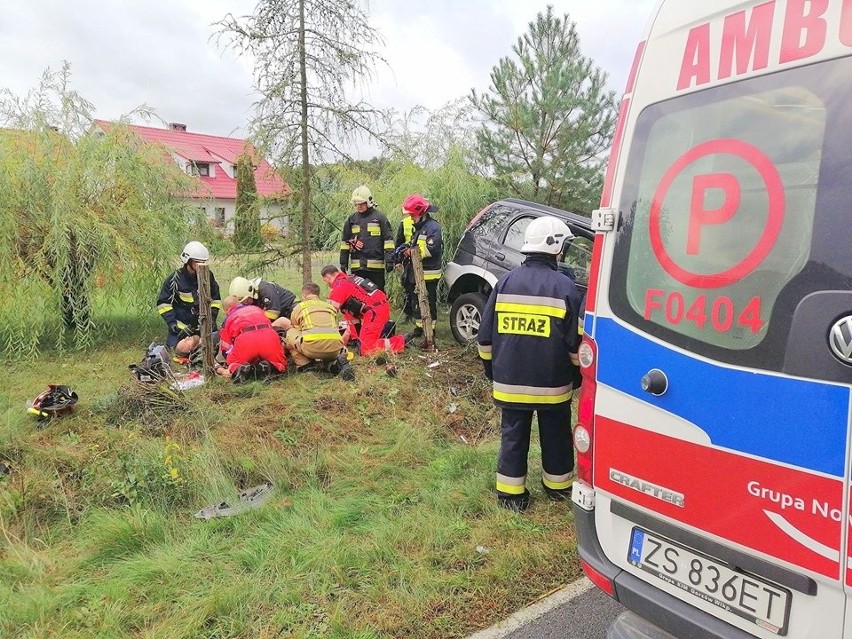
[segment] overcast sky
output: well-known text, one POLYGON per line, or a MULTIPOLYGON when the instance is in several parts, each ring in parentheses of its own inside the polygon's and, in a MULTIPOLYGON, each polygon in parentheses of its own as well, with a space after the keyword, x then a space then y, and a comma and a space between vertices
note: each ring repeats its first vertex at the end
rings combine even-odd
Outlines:
MULTIPOLYGON (((254 100, 251 62, 221 49, 211 37, 215 30, 211 24, 229 12, 240 15, 252 12, 256 0, 6 0, 0 22, 0 86, 20 95, 35 85, 45 67, 58 68, 64 59, 72 64, 72 87, 97 106, 97 118, 114 119, 146 102, 164 121, 186 123, 190 131, 241 137, 254 100)), ((370 0, 370 20, 386 40, 382 53, 389 65, 370 86, 368 97, 377 106, 406 110, 418 104, 433 109, 469 93, 471 88, 488 89, 490 69, 504 56, 537 13, 551 3, 557 16, 567 12, 577 25, 583 52, 609 73, 610 87, 620 95, 637 45, 656 0, 467 0, 370 0)))

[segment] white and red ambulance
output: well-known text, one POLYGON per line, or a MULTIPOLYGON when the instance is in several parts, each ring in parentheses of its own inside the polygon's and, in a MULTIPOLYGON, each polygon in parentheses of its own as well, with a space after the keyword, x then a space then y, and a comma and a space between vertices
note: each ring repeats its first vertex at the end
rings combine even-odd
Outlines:
POLYGON ((598 586, 653 625, 641 631, 686 638, 792 637, 814 639, 852 638, 852 538, 850 526, 850 438, 852 382, 852 0, 664 0, 658 4, 634 61, 621 109, 600 209, 592 216, 596 235, 580 355, 584 378, 574 435, 579 479, 573 488, 574 514, 583 569, 598 586))

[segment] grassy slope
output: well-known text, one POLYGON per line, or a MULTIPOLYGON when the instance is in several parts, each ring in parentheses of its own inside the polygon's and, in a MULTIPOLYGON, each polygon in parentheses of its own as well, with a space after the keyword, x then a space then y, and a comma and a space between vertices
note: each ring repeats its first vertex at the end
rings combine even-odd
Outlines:
POLYGON ((532 454, 529 482, 537 499, 525 517, 497 509, 491 487, 497 446, 496 416, 474 352, 449 345, 443 322, 438 356, 407 353, 395 359, 400 375, 392 379, 370 360, 356 360, 357 383, 312 375, 292 376, 274 384, 239 387, 221 383, 190 391, 177 410, 142 405, 125 366, 138 359, 147 341, 134 336, 158 334, 157 323, 128 328, 119 339, 93 355, 64 357, 46 356, 35 364, 13 366, 0 393, 0 460, 10 460, 13 472, 0 481, 0 637, 457 637, 490 624, 578 574, 569 507, 541 499, 537 455, 532 454), (73 383, 82 400, 75 413, 40 430, 21 407, 49 381, 73 383), (277 487, 274 502, 238 517, 202 522, 191 517, 195 511, 266 479, 277 487), (428 361, 440 361, 438 368, 426 369, 428 361))

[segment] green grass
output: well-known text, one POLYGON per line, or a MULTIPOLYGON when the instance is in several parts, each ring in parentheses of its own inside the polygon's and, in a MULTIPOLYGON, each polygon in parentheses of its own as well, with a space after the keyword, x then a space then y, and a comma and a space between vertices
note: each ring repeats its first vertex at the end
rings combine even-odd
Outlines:
POLYGON ((0 395, 0 460, 11 464, 12 474, 0 477, 0 636, 12 638, 217 638, 326 637, 331 638, 460 637, 490 624, 578 575, 571 513, 566 504, 552 504, 541 496, 537 454, 531 455, 529 484, 536 499, 526 516, 515 515, 497 508, 492 490, 498 436, 497 417, 474 351, 450 345, 445 314, 438 333, 440 351, 436 356, 410 352, 396 358, 399 377, 390 379, 373 360, 356 359, 357 383, 310 375, 290 376, 271 385, 234 386, 222 381, 186 393, 185 401, 172 413, 156 406, 141 413, 127 367, 162 330, 156 320, 140 322, 94 352, 44 356, 35 363, 11 364, 0 395), (70 383, 82 397, 74 414, 41 426, 25 413, 23 405, 49 382, 70 383), (192 513, 265 480, 277 490, 266 506, 234 518, 200 521, 192 513), (438 359, 440 366, 427 370, 426 363, 438 359))

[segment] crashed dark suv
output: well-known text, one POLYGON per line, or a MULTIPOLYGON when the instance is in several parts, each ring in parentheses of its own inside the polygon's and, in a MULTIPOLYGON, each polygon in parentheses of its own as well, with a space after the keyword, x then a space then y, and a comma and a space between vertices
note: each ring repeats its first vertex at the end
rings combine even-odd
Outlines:
POLYGON ((482 309, 493 287, 502 275, 520 265, 525 257, 520 251, 527 225, 538 216, 553 215, 565 221, 575 236, 568 246, 560 269, 573 279, 582 295, 586 290, 594 235, 589 218, 532 202, 513 199, 505 199, 489 205, 472 220, 462 237, 452 260, 446 266, 443 275, 448 291, 448 300, 451 305, 450 320, 451 330, 456 340, 463 344, 474 340, 478 334, 482 309))

